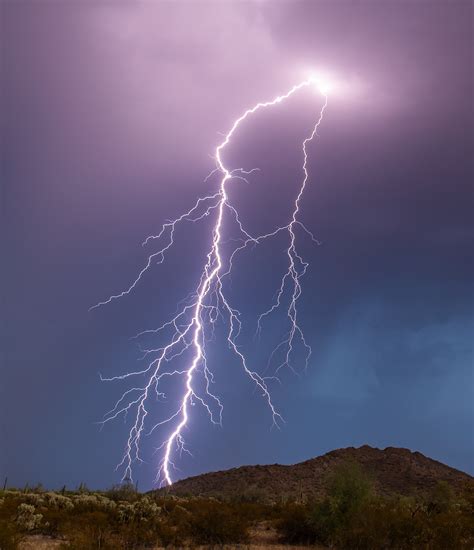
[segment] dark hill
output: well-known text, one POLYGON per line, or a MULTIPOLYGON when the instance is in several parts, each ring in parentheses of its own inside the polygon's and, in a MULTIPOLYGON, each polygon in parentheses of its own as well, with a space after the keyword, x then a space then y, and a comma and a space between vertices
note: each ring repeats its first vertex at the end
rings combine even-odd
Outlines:
POLYGON ((474 481, 471 476, 427 457, 420 453, 401 448, 389 447, 382 450, 365 445, 358 448, 353 447, 335 450, 321 456, 293 465, 285 465, 245 466, 224 471, 214 472, 188 478, 177 482, 170 488, 160 490, 179 496, 204 496, 208 497, 277 500, 281 498, 304 499, 324 496, 328 475, 341 463, 356 463, 373 480, 376 491, 381 494, 420 495, 429 493, 440 481, 448 483, 456 493, 461 491, 466 484, 474 481))

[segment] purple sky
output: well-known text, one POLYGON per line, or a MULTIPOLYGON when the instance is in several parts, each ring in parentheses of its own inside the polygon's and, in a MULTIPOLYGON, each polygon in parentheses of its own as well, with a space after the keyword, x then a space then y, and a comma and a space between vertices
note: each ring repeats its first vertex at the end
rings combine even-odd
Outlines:
MULTIPOLYGON (((99 383, 98 371, 111 376, 136 365, 137 351, 129 336, 166 318, 191 287, 203 264, 186 230, 168 266, 157 268, 132 297, 90 314, 88 307, 124 287, 143 264, 142 239, 214 187, 216 181, 202 182, 214 165, 210 155, 235 118, 247 107, 285 90, 315 69, 330 72, 341 87, 330 99, 319 142, 311 148, 311 181, 302 206, 302 220, 324 242, 321 247, 302 246, 310 265, 301 302, 302 324, 315 351, 307 373, 284 376, 284 386, 275 389, 275 400, 288 422, 281 431, 270 431, 268 413, 247 383, 233 376, 234 366, 218 347, 215 358, 227 407, 223 429, 212 429, 198 413, 188 440, 196 458, 183 460, 181 476, 248 463, 296 462, 337 447, 362 444, 406 446, 473 473, 472 340, 473 333, 472 240, 472 3, 459 1, 369 2, 20 2, 2 2, 2 85, 1 114, 4 251, 2 377, 0 385, 0 469, 15 485, 40 481, 51 486, 81 482, 103 487, 120 479, 113 470, 122 450, 127 427, 120 423, 100 431, 96 423, 117 397, 117 388, 99 383)), ((239 186, 233 193, 246 220, 253 228, 269 228, 286 219, 301 165, 300 145, 320 105, 304 93, 282 107, 248 121, 227 154, 230 165, 262 168, 250 186, 239 186)), ((278 283, 273 277, 282 248, 267 249, 255 271, 250 257, 241 263, 235 294, 250 324, 261 307, 261 291, 278 283)), ((156 465, 149 442, 149 463, 137 472, 142 488, 150 486, 156 465)), ((266 350, 247 346, 255 366, 266 361, 266 350)), ((270 339, 278 324, 269 325, 270 339)))

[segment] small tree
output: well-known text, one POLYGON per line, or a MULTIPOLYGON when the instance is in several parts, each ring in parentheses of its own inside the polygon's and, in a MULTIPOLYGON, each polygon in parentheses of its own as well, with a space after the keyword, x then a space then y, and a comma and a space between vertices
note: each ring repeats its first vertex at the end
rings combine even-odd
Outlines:
POLYGON ((452 489, 446 481, 438 481, 431 494, 429 499, 428 508, 428 512, 432 514, 436 514, 445 513, 449 511, 452 507, 454 503, 454 493, 452 489))
POLYGON ((347 523, 367 502, 372 495, 373 490, 371 481, 368 476, 364 473, 358 464, 354 463, 342 463, 334 472, 330 478, 329 483, 328 492, 331 509, 334 515, 341 520, 342 523, 347 523))

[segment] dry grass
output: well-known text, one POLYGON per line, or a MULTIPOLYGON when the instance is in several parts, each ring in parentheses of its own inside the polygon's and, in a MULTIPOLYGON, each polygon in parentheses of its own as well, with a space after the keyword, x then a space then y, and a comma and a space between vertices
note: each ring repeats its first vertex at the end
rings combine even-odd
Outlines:
MULTIPOLYGON (((51 538, 40 535, 27 536, 26 539, 20 543, 19 550, 52 550, 59 549, 63 541, 56 540, 51 538)), ((283 545, 275 543, 269 542, 266 544, 262 541, 251 543, 244 545, 230 545, 218 546, 222 550, 303 550, 307 550, 309 547, 301 546, 283 545)), ((193 550, 206 550, 215 548, 215 546, 200 546, 196 547, 193 547, 193 550)), ((152 550, 165 550, 165 547, 157 547, 152 550)), ((313 547, 314 550, 324 550, 323 547, 313 547)))
POLYGON ((19 550, 52 550, 59 549, 63 541, 57 540, 41 535, 33 535, 31 536, 27 536, 19 545, 19 550))

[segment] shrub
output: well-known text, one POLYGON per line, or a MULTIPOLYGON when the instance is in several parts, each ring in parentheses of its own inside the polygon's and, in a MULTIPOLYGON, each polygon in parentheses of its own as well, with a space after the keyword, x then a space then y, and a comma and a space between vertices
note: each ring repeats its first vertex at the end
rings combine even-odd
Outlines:
POLYGON ((39 493, 35 493, 31 492, 29 493, 23 493, 21 496, 21 500, 36 507, 41 506, 45 503, 45 500, 43 495, 39 493))
POLYGON ((21 536, 16 525, 12 522, 3 520, 0 519, 0 550, 17 550, 19 542, 21 541, 21 536))
POLYGON ((445 513, 449 511, 452 507, 454 503, 454 494, 449 484, 444 481, 439 481, 436 485, 432 491, 430 496, 428 500, 428 512, 432 514, 445 513))
POLYGON ((130 481, 126 481, 122 483, 114 486, 106 492, 106 496, 110 499, 117 501, 123 501, 134 502, 140 498, 140 494, 138 493, 134 484, 130 481))
POLYGON ((292 544, 309 544, 316 541, 316 533, 310 518, 310 511, 307 505, 291 504, 283 508, 281 513, 281 517, 277 523, 277 527, 285 542, 292 544))
POLYGON ((44 496, 43 500, 48 507, 51 508, 59 509, 72 510, 74 507, 74 503, 70 498, 57 493, 47 492, 44 496))
POLYGON ((190 513, 186 520, 189 535, 195 543, 202 544, 220 544, 245 542, 248 538, 248 522, 243 518, 236 514, 229 505, 207 500, 204 500, 191 503, 187 508, 190 513))
POLYGON ((112 500, 99 494, 91 494, 81 493, 73 496, 72 501, 73 505, 77 508, 81 510, 93 510, 97 509, 104 510, 112 510, 116 508, 116 503, 112 500))
POLYGON ((128 523, 132 521, 145 521, 157 518, 161 512, 161 508, 148 497, 143 497, 133 504, 127 503, 121 503, 118 507, 118 518, 124 523, 128 523))
POLYGON ((339 521, 343 523, 350 521, 350 518, 359 511, 362 506, 366 503, 372 494, 372 485, 370 480, 357 464, 353 463, 342 463, 334 472, 329 479, 328 493, 332 511, 339 521))
POLYGON ((36 511, 35 506, 23 503, 18 506, 16 521, 17 525, 23 530, 28 531, 32 531, 40 527, 44 515, 35 513, 36 511))

